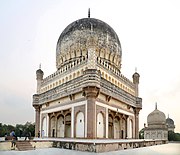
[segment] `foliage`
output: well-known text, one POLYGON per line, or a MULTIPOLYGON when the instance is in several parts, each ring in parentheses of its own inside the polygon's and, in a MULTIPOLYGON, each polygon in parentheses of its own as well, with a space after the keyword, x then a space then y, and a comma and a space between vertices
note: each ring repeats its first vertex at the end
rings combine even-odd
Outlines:
POLYGON ((180 133, 176 133, 172 131, 168 131, 168 140, 171 141, 180 141, 180 133))
POLYGON ((25 122, 27 123, 23 125, 21 124, 16 124, 16 126, 8 125, 0 123, 0 137, 4 137, 7 133, 8 136, 13 130, 15 131, 15 135, 19 137, 25 136, 25 134, 30 132, 33 137, 35 136, 35 125, 29 122, 25 122))
POLYGON ((139 137, 140 139, 144 139, 144 128, 140 130, 139 133, 139 137))

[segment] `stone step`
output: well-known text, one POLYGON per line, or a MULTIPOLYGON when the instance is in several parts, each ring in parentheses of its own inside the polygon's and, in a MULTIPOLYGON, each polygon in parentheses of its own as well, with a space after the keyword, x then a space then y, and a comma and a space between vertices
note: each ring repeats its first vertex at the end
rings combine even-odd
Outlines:
POLYGON ((34 150, 34 149, 30 142, 28 141, 17 141, 16 144, 17 149, 20 151, 33 150, 34 150))

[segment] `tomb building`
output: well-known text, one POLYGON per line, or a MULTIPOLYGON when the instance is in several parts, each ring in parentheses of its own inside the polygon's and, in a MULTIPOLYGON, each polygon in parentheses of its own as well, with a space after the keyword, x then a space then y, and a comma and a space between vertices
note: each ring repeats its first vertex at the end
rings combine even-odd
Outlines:
POLYGON ((142 100, 139 96, 139 91, 138 91, 140 75, 136 72, 132 75, 132 81, 125 77, 121 72, 122 48, 118 37, 115 31, 106 23, 98 19, 91 18, 89 13, 88 18, 85 18, 77 20, 68 25, 61 34, 57 42, 56 55, 56 66, 57 70, 49 76, 43 77, 44 73, 40 68, 36 71, 37 87, 37 91, 33 96, 33 102, 32 104, 35 110, 35 135, 38 136, 38 131, 43 132, 45 137, 78 138, 87 138, 91 139, 102 138, 112 139, 139 138, 139 112, 142 108, 142 100))

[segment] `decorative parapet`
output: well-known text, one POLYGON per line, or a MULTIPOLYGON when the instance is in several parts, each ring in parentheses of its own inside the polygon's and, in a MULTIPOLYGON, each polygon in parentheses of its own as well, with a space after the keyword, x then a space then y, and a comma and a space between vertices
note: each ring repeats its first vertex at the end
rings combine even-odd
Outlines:
POLYGON ((66 83, 60 85, 44 93, 40 94, 40 98, 39 100, 40 104, 42 104, 56 99, 70 95, 75 93, 80 92, 82 91, 83 87, 90 86, 100 87, 100 75, 99 71, 95 70, 86 70, 83 75, 72 80, 66 83))
POLYGON ((83 88, 88 87, 93 87, 100 88, 100 92, 105 93, 103 94, 108 94, 114 98, 118 99, 125 103, 134 107, 138 107, 141 108, 142 106, 142 100, 141 98, 137 98, 121 89, 108 81, 100 77, 100 71, 93 69, 87 69, 89 70, 85 70, 83 75, 72 80, 68 82, 58 86, 46 92, 39 95, 39 104, 41 104, 49 102, 57 99, 60 98, 83 91, 83 88))
POLYGON ((114 85, 108 81, 104 79, 101 79, 101 92, 106 93, 104 94, 109 94, 109 95, 122 101, 127 104, 132 105, 130 106, 136 107, 136 97, 128 93, 114 85))
POLYGON ((74 68, 75 66, 77 70, 80 68, 81 68, 87 63, 87 59, 85 56, 84 58, 80 58, 71 62, 70 63, 63 66, 62 66, 60 70, 58 70, 54 73, 50 75, 43 79, 42 84, 42 86, 46 86, 44 85, 48 84, 56 79, 56 78, 61 77, 65 77, 65 75, 69 74, 74 68))
POLYGON ((105 64, 102 60, 101 63, 99 61, 98 65, 99 67, 106 71, 111 75, 122 82, 125 83, 125 84, 133 89, 135 89, 135 85, 132 81, 127 78, 122 74, 121 73, 119 69, 116 69, 118 68, 113 66, 109 67, 106 63, 105 64))

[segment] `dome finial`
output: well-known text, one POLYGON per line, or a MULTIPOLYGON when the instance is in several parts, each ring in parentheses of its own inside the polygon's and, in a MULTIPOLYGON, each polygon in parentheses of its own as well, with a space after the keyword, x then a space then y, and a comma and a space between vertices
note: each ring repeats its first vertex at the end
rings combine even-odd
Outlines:
POLYGON ((39 65, 39 69, 41 69, 41 62, 39 65))
POLYGON ((90 7, 88 10, 88 18, 90 18, 90 7))
POLYGON ((135 67, 135 72, 137 72, 137 67, 135 67))
POLYGON ((157 110, 157 101, 155 104, 155 110, 157 110))

